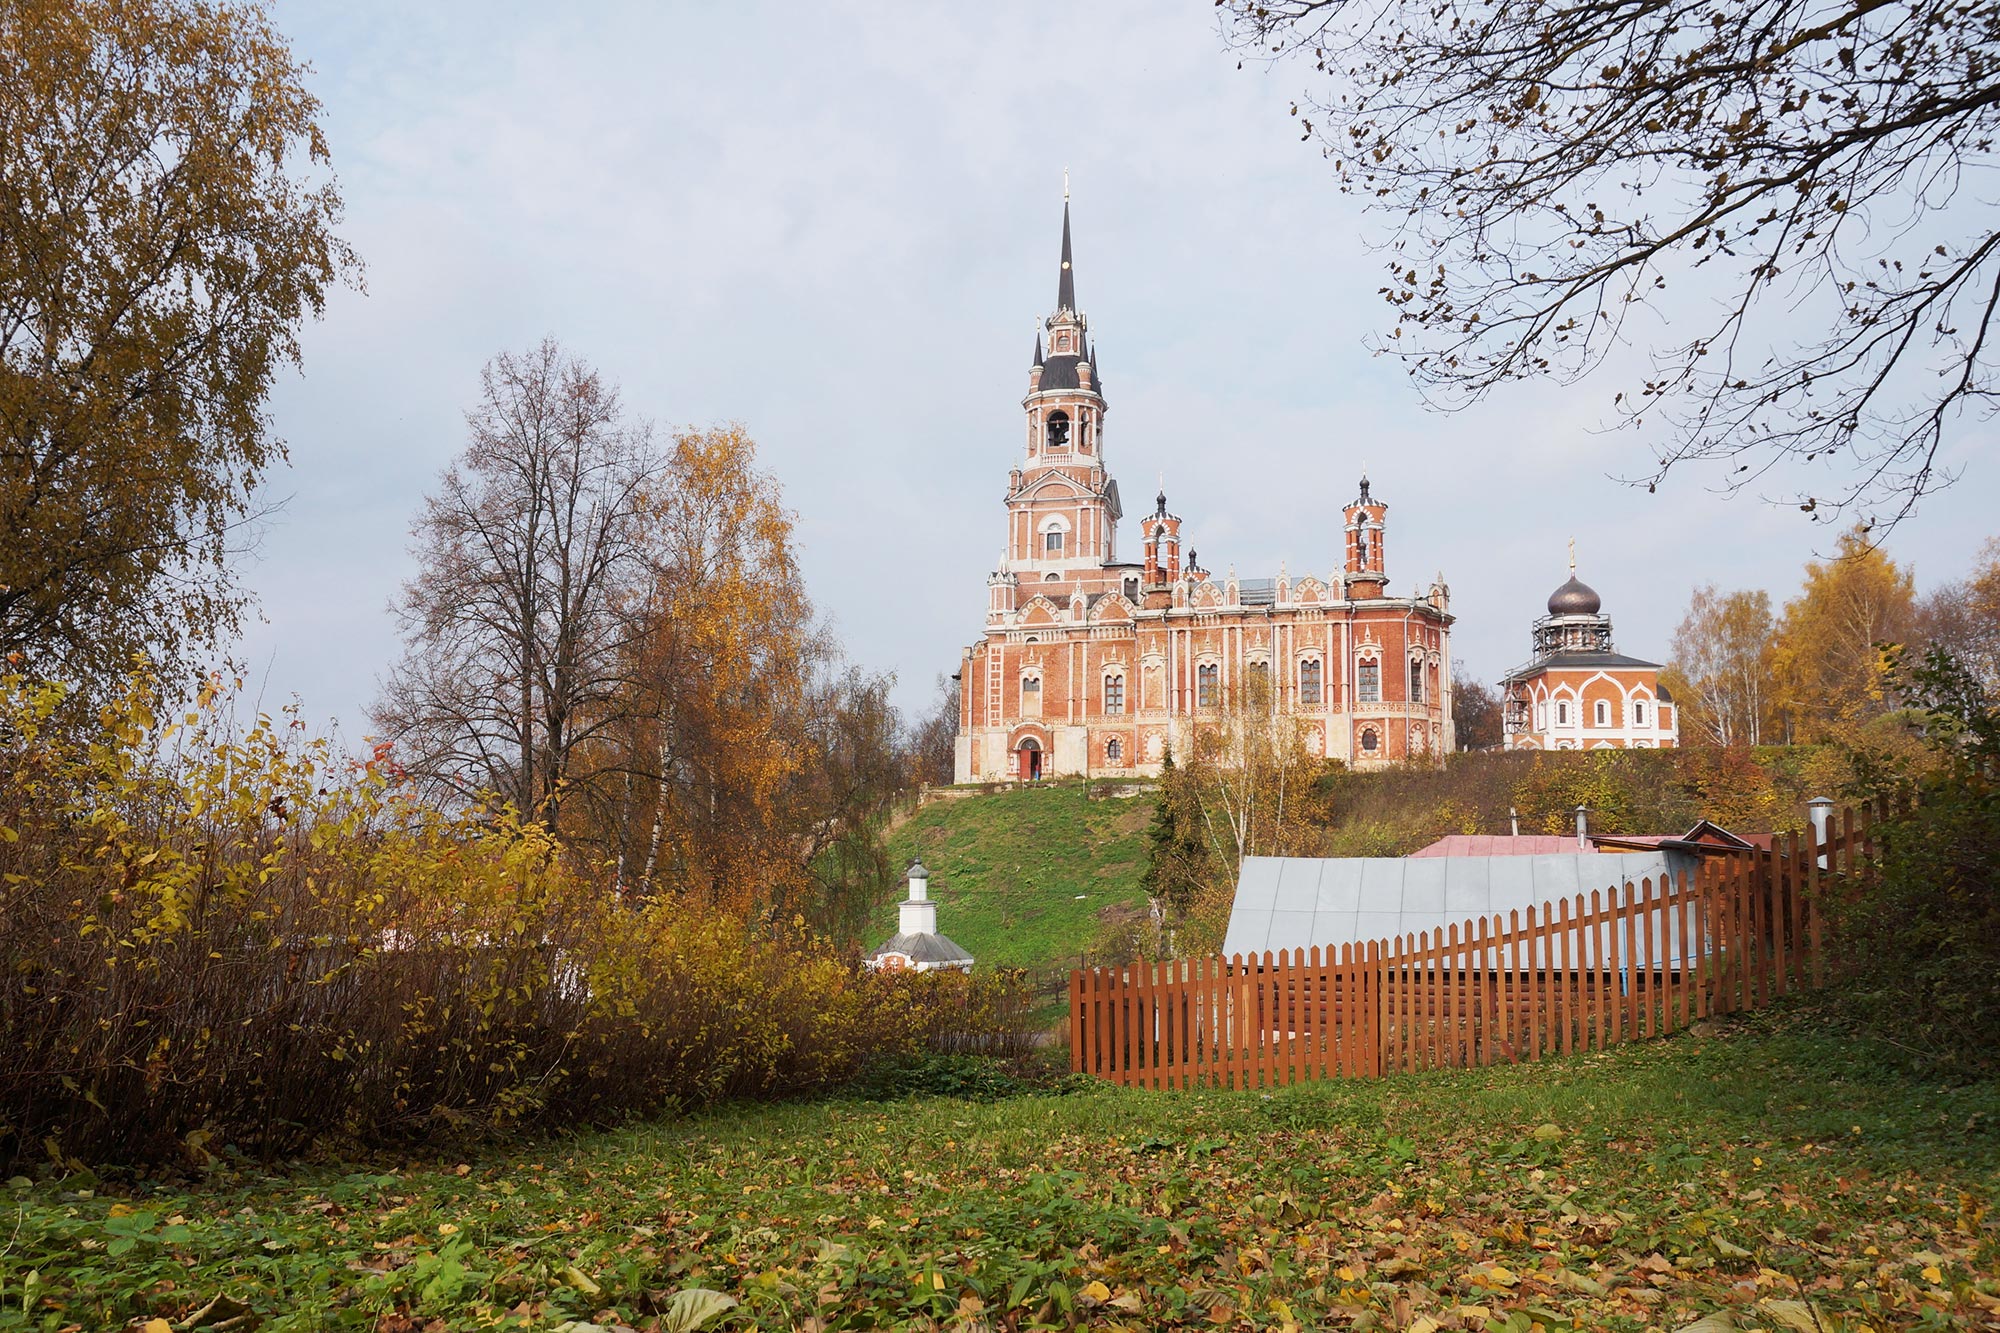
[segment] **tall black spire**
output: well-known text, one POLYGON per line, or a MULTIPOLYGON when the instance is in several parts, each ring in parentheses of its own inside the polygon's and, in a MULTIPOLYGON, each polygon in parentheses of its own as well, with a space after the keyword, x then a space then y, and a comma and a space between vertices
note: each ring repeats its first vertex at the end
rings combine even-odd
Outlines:
POLYGON ((1034 347, 1032 365, 1039 368, 1044 365, 1041 334, 1038 328, 1034 336, 1034 347))
POLYGON ((1076 311, 1072 258, 1069 206, 1066 189, 1064 203, 1058 305, 1058 310, 1076 311))

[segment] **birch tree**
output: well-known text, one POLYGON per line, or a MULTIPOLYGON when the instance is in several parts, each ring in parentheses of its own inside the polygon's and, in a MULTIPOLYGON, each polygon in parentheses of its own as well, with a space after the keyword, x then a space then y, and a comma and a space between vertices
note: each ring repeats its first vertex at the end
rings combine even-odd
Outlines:
POLYGON ((165 667, 193 668, 234 633, 245 600, 232 565, 262 516, 257 487, 286 457, 262 409, 275 376, 299 360, 298 328, 359 265, 335 230, 342 212, 316 99, 304 89, 304 70, 258 6, 196 0, 10 0, 0 7, 0 660, 88 686, 126 673, 138 651, 165 667))
POLYGON ((1768 594, 1760 590, 1722 593, 1712 584, 1696 589, 1672 640, 1672 664, 1686 693, 1677 695, 1689 742, 1700 740, 1719 746, 1763 744, 1765 723, 1772 704, 1769 683, 1772 667, 1774 626, 1768 594))

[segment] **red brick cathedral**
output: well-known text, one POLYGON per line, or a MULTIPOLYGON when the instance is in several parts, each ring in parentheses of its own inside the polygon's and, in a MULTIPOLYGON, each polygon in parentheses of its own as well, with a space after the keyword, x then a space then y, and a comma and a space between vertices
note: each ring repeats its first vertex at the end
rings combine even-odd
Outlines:
POLYGON ((1452 750, 1448 590, 1440 577, 1418 596, 1390 597, 1385 548, 1386 504, 1372 496, 1367 478, 1345 508, 1342 568, 1325 576, 1217 580, 1201 565, 1163 491, 1141 521, 1141 560, 1120 561, 1116 538, 1123 505, 1105 459, 1107 400, 1094 341, 1076 302, 1068 205, 1065 201, 1057 307, 1037 332, 1026 399, 1024 454, 1008 475, 1005 552, 991 576, 985 632, 963 655, 961 718, 955 761, 957 781, 1031 780, 1055 775, 1156 775, 1170 745, 1184 754, 1187 734, 1203 713, 1222 708, 1260 677, 1276 704, 1304 720, 1313 751, 1362 768, 1452 750))

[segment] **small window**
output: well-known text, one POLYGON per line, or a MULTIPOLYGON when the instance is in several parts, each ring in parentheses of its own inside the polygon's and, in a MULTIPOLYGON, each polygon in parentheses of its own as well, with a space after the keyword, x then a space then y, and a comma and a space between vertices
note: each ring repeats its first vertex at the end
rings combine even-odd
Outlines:
POLYGON ((1299 695, 1301 704, 1317 705, 1322 702, 1323 679, 1321 662, 1316 659, 1301 662, 1300 669, 1299 695))
POLYGON ((1219 666, 1212 664, 1197 666, 1197 705, 1201 707, 1213 707, 1219 702, 1219 666))
POLYGON ((1050 449, 1062 449, 1068 446, 1070 435, 1070 420, 1067 414, 1059 410, 1052 413, 1046 421, 1046 443, 1050 449))
POLYGON ((1136 602, 1138 599, 1139 583, 1138 579, 1128 577, 1123 582, 1123 594, 1128 601, 1136 602))
POLYGON ((1421 702, 1424 698, 1424 663, 1420 660, 1412 660, 1409 666, 1409 699, 1414 702, 1421 702))
POLYGON ((1249 664, 1248 671, 1248 680, 1252 687, 1262 695, 1268 693, 1269 680, 1270 676, 1268 663, 1264 661, 1254 661, 1249 664))
POLYGON ((1115 738, 1108 741, 1106 745, 1106 757, 1108 762, 1115 764, 1122 762, 1122 744, 1120 740, 1115 738))
POLYGON ((1646 726, 1646 704, 1642 701, 1635 701, 1632 705, 1632 713, 1634 726, 1646 726))
POLYGON ((1357 691, 1359 702, 1379 702, 1381 698, 1381 670, 1379 662, 1372 660, 1359 662, 1357 674, 1357 691))
POLYGON ((1606 727, 1610 725, 1610 715, 1608 701, 1599 700, 1595 702, 1594 711, 1594 724, 1598 727, 1606 727))
POLYGON ((1555 709, 1556 725, 1566 727, 1569 723, 1569 712, 1567 702, 1558 701, 1555 709))
POLYGON ((1121 714, 1124 710, 1125 686, 1123 674, 1108 674, 1104 679, 1104 711, 1108 714, 1121 714))
POLYGON ((1063 533, 1058 530, 1049 530, 1044 535, 1044 542, 1045 552, 1052 554, 1061 554, 1064 546, 1063 533))
POLYGON ((1021 688, 1023 693, 1039 693, 1041 683, 1038 677, 1029 676, 1022 679, 1021 688))
POLYGON ((1373 727, 1363 729, 1361 737, 1361 749, 1367 753, 1374 753, 1379 748, 1379 735, 1373 727))

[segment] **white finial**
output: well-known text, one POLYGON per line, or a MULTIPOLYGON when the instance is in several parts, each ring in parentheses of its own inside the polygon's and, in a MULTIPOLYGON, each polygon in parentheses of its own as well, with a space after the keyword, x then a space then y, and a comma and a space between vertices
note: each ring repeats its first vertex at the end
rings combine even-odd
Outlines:
POLYGON ((1064 180, 1063 195, 1065 203, 1069 202, 1070 196, 1069 170, 1065 166, 1064 173, 1064 180))
POLYGON ((1569 568, 1571 576, 1574 577, 1577 565, 1576 556, 1576 539, 1572 536, 1569 540, 1569 568))

